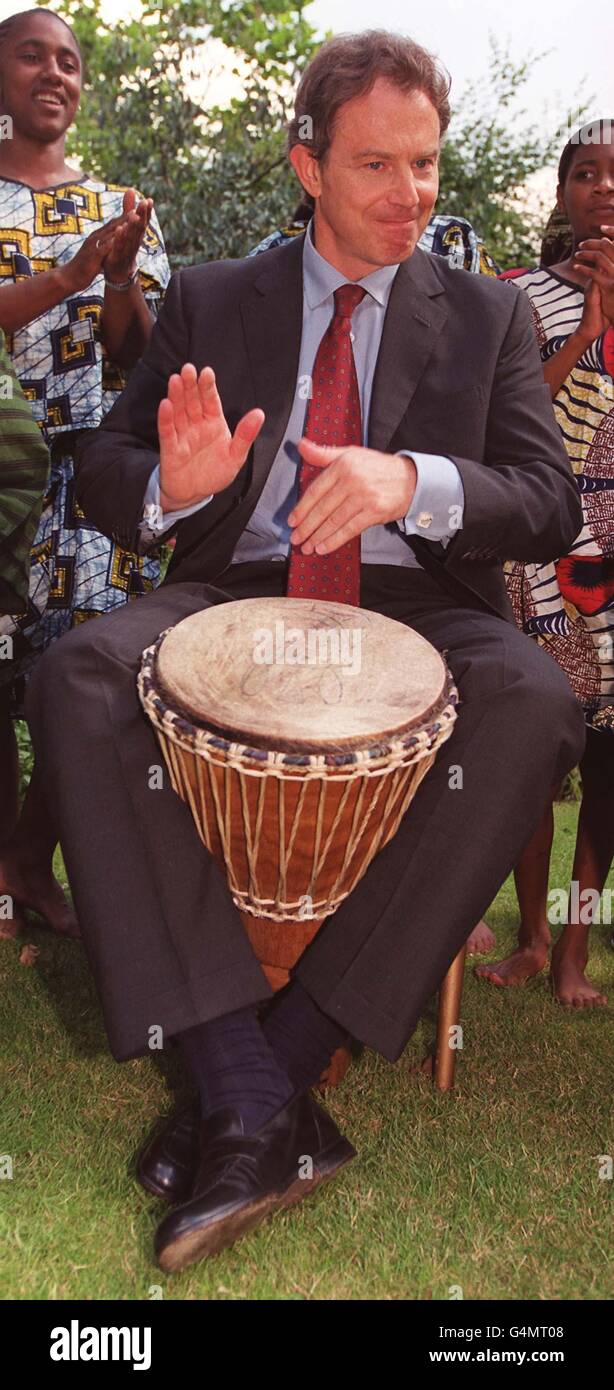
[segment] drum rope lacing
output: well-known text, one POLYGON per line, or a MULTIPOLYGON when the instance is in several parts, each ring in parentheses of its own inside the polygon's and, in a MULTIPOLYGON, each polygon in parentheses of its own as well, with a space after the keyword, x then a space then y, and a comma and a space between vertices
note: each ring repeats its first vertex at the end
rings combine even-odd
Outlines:
POLYGON ((249 776, 257 777, 276 776, 282 779, 299 781, 324 775, 332 780, 344 781, 349 777, 382 775, 403 765, 408 766, 419 760, 448 737, 456 718, 457 691, 450 679, 446 693, 448 701, 431 725, 398 738, 384 738, 367 748, 339 754, 291 753, 253 748, 242 742, 225 738, 193 723, 180 713, 165 705, 154 682, 156 654, 164 637, 164 632, 156 643, 143 652, 141 669, 137 678, 138 689, 142 704, 154 726, 183 749, 222 767, 233 767, 249 776), (300 769, 294 777, 289 770, 293 765, 300 769))
POLYGON ((219 843, 233 901, 240 910, 281 923, 299 919, 306 897, 310 902, 310 918, 322 918, 331 914, 352 891, 379 849, 393 837, 418 787, 431 766, 438 748, 449 738, 456 716, 457 693, 450 678, 445 693, 448 702, 430 726, 402 738, 381 741, 369 750, 355 750, 341 766, 330 760, 330 755, 297 755, 257 749, 225 739, 197 726, 165 704, 155 684, 155 662, 164 634, 144 652, 137 684, 141 702, 156 731, 175 792, 189 805, 200 839, 211 853, 219 843), (277 811, 279 823, 279 862, 275 898, 261 895, 258 857, 270 778, 277 778, 277 811), (288 873, 309 792, 316 797, 311 873, 304 893, 288 902, 288 873), (323 874, 356 779, 361 778, 339 866, 324 898, 313 896, 318 876, 323 874), (238 784, 249 883, 247 889, 239 884, 233 856, 232 811, 238 784), (327 786, 341 781, 347 783, 325 833, 327 786), (288 829, 283 787, 286 782, 302 783, 288 829), (245 777, 260 779, 254 825, 252 821, 245 777), (190 766, 195 779, 196 790, 179 750, 190 755, 190 766), (387 774, 400 773, 396 779, 389 776, 387 796, 382 798, 387 774), (379 808, 379 821, 374 828, 374 814, 379 808))

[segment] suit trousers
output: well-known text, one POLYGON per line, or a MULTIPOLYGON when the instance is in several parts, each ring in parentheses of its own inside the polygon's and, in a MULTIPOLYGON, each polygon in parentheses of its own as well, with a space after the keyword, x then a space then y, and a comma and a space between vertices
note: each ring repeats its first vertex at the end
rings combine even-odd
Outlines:
MULTIPOLYGON (((156 738, 139 702, 135 681, 142 651, 162 630, 201 609, 233 598, 284 593, 287 567, 283 562, 231 566, 214 584, 170 583, 110 615, 81 626, 55 644, 41 660, 30 684, 27 713, 50 804, 57 825, 83 938, 100 997, 112 1052, 118 1061, 143 1053, 157 1025, 166 1037, 239 1008, 264 1003, 271 994, 231 898, 224 875, 201 843, 189 809, 170 787, 156 738)), ((487 909, 539 823, 552 785, 569 771, 582 755, 586 731, 581 709, 557 663, 511 624, 476 604, 457 602, 422 570, 363 565, 361 605, 411 625, 445 655, 461 695, 455 730, 421 785, 393 840, 380 852, 353 893, 324 924, 293 972, 320 1008, 355 1037, 393 1061, 401 1054, 425 1005, 472 928, 487 909)))

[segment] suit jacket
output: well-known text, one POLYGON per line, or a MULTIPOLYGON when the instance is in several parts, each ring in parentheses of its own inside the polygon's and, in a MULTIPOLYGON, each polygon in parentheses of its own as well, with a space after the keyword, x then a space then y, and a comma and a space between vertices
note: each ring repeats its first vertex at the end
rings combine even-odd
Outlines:
MULTIPOLYGON (((422 565, 461 601, 481 604, 502 616, 511 617, 501 560, 548 561, 567 553, 582 524, 580 499, 545 386, 527 298, 517 287, 450 269, 443 260, 417 249, 399 269, 391 291, 373 385, 368 446, 391 453, 405 449, 450 455, 461 473, 465 496, 464 523, 447 548, 419 537, 408 541, 422 565)), ((200 511, 177 523, 177 543, 165 582, 212 581, 230 564, 233 549, 254 508, 283 439, 296 386, 302 323, 302 237, 255 258, 193 266, 173 276, 149 345, 123 393, 97 431, 83 436, 77 451, 77 498, 90 521, 128 549, 136 548, 146 484, 159 459, 155 416, 169 377, 186 362, 213 367, 230 430, 247 410, 257 405, 265 411, 265 424, 236 480, 200 511)))

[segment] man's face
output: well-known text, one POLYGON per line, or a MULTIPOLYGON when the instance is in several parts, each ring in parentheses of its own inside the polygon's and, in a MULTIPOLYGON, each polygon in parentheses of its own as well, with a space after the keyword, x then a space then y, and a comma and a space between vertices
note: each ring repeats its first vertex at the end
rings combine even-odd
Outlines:
MULTIPOLYGON (((406 93, 387 80, 379 78, 369 93, 346 102, 338 112, 331 144, 323 162, 308 159, 313 186, 307 189, 316 198, 315 239, 319 252, 351 279, 358 279, 379 267, 397 263, 410 257, 431 216, 437 198, 440 125, 437 110, 423 91, 406 93)), ((305 159, 299 175, 305 184, 305 159)))
POLYGON ((1 81, 3 109, 12 116, 17 131, 31 139, 52 142, 62 136, 73 120, 78 106, 81 89, 81 64, 77 48, 66 26, 51 16, 42 13, 23 20, 3 50, 1 81))

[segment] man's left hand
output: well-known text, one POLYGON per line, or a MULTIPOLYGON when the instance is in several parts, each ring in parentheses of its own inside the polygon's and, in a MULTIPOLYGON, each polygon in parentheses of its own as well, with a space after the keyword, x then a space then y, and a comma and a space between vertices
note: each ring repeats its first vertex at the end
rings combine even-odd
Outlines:
POLYGON ((321 446, 303 437, 299 444, 300 453, 308 464, 322 469, 321 476, 314 479, 287 519, 292 528, 291 542, 306 555, 315 553, 323 555, 334 551, 373 525, 400 520, 405 517, 413 498, 417 481, 416 466, 411 458, 389 454, 357 446, 342 448, 321 446))

